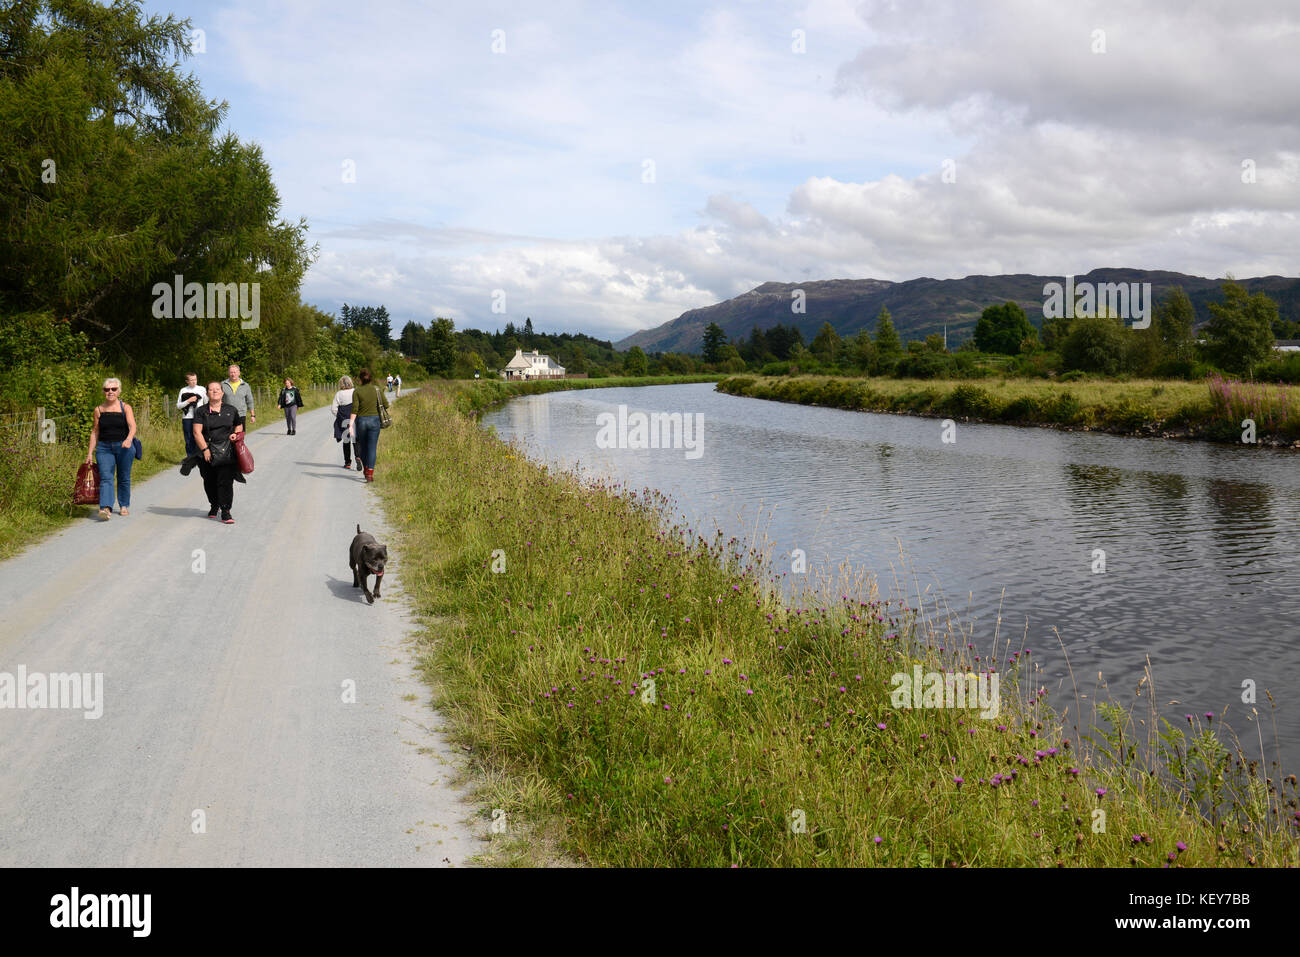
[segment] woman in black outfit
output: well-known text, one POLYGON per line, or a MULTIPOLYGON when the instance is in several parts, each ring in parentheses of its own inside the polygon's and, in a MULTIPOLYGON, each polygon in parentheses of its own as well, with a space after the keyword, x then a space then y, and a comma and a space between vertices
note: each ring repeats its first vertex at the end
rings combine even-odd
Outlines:
POLYGON ((244 431, 244 421, 234 406, 225 401, 220 382, 211 382, 207 388, 209 401, 196 409, 194 415, 194 437, 202 456, 199 466, 210 507, 208 518, 216 518, 220 509, 223 524, 235 524, 230 511, 233 505, 233 487, 237 466, 230 435, 244 431))

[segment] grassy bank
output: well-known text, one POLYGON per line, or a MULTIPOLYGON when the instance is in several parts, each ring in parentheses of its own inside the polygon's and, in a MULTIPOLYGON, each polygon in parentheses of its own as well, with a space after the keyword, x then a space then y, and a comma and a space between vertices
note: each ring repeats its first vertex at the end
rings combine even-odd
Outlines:
POLYGON ((718 389, 729 394, 854 410, 916 414, 973 421, 1049 426, 1066 429, 1092 429, 1124 434, 1191 438, 1240 443, 1243 419, 1250 417, 1256 422, 1256 440, 1261 444, 1300 444, 1300 392, 1296 388, 1216 380, 1200 383, 1177 380, 1081 380, 1062 384, 1036 379, 920 380, 878 378, 732 376, 719 383, 718 389))
POLYGON ((446 384, 399 404, 381 446, 378 492, 398 533, 404 583, 423 621, 422 660, 437 703, 477 767, 484 810, 503 810, 508 830, 496 838, 499 859, 536 862, 551 842, 581 861, 604 865, 1172 866, 1279 865, 1294 861, 1297 849, 1296 778, 1261 774, 1234 744, 1222 745, 1222 715, 1161 726, 1142 707, 1104 710, 1094 744, 1078 733, 1078 701, 1061 702, 1063 720, 1034 682, 1033 653, 1001 639, 997 647, 973 649, 953 617, 878 593, 869 579, 849 579, 790 603, 778 598, 756 549, 661 526, 663 501, 577 481, 528 461, 461 413, 483 398, 463 394, 476 387, 446 384), (998 670, 1001 712, 987 721, 970 709, 907 709, 891 701, 892 677, 919 664, 925 672, 998 670))
MULTIPOLYGON (((85 459, 88 437, 79 437, 74 428, 62 428, 69 423, 55 420, 54 443, 41 443, 34 419, 8 420, 0 430, 0 560, 8 558, 71 522, 95 512, 97 507, 71 505, 72 490, 78 467, 85 459)), ((167 418, 164 403, 175 403, 175 395, 134 396, 127 383, 123 397, 136 414, 138 434, 144 448, 144 458, 132 464, 133 508, 148 505, 133 492, 136 485, 162 470, 178 467, 185 454, 179 417, 167 418)), ((257 403, 257 422, 247 430, 251 431, 268 425, 284 427, 283 413, 272 403, 257 403)), ((302 389, 305 411, 330 403, 334 388, 302 389)))

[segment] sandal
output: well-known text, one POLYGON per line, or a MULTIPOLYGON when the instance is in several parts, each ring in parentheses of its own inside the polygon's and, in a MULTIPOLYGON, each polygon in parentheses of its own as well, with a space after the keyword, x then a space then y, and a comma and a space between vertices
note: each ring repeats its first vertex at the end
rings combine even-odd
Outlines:
POLYGON ((110 518, 112 513, 111 509, 105 508, 100 508, 98 514, 100 519, 106 521, 110 518))

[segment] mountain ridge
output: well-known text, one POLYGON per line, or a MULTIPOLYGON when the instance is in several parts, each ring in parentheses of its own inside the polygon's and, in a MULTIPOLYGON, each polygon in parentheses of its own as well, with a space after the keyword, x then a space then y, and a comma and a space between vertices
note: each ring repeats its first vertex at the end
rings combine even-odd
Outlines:
MULTIPOLYGON (((687 311, 660 326, 638 331, 614 343, 621 352, 637 345, 647 352, 700 352, 705 327, 715 321, 733 342, 748 338, 754 327, 765 330, 778 323, 797 326, 809 342, 825 322, 830 322, 840 336, 848 338, 864 328, 873 332, 880 307, 887 307, 902 339, 920 339, 947 326, 951 346, 971 336, 982 309, 1008 301, 1019 302, 1035 326, 1041 326, 1045 283, 1064 281, 1064 275, 1019 274, 976 274, 957 279, 922 277, 901 281, 870 279, 832 279, 801 282, 768 281, 727 300, 687 311), (806 312, 792 313, 792 292, 804 290, 806 312)), ((1209 319, 1208 303, 1221 300, 1222 278, 1214 279, 1166 270, 1146 270, 1122 267, 1100 267, 1074 277, 1075 283, 1151 282, 1153 299, 1159 300, 1171 287, 1181 286, 1191 299, 1200 323, 1209 319)), ((1251 293, 1265 291, 1277 301, 1283 319, 1300 319, 1300 278, 1274 275, 1237 280, 1251 293)))

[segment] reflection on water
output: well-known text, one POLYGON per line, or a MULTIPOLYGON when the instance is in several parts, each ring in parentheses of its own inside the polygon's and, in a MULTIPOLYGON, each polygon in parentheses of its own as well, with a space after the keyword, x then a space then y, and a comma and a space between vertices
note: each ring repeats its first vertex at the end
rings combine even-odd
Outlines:
POLYGON ((517 398, 483 419, 507 439, 517 439, 537 458, 615 478, 634 488, 654 487, 671 496, 695 528, 716 525, 740 538, 757 530, 771 538, 776 572, 794 547, 805 549, 811 570, 849 562, 875 572, 885 585, 904 576, 911 592, 929 586, 974 620, 975 641, 990 642, 1001 606, 1001 635, 1022 633, 1051 680, 1051 694, 1062 705, 1074 698, 1061 647, 1063 642, 1082 693, 1101 670, 1116 699, 1127 705, 1149 655, 1162 706, 1168 714, 1225 712, 1244 744, 1260 745, 1240 694, 1244 678, 1257 681, 1267 759, 1276 757, 1266 687, 1273 691, 1283 765, 1300 767, 1300 713, 1286 690, 1300 685, 1300 458, 1289 452, 960 423, 956 443, 944 445, 939 420, 806 407, 724 395, 705 384, 636 389, 604 389, 517 398), (703 413, 705 425, 704 455, 694 460, 673 449, 625 450, 596 448, 596 416, 621 404, 633 411, 703 413), (1105 572, 1095 572, 1097 549, 1104 552, 1105 572))

